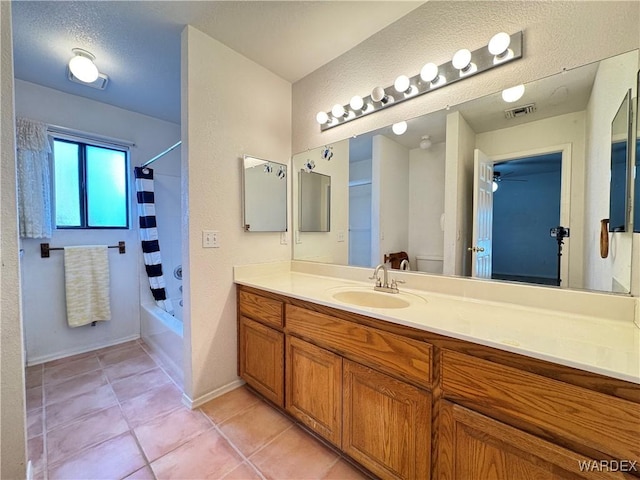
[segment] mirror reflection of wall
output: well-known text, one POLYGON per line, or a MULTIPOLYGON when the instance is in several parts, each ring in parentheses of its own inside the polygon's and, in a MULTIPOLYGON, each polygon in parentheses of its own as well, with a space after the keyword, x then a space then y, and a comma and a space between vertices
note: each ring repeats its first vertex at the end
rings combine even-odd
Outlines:
POLYGON ((635 153, 635 165, 633 179, 634 177, 634 199, 633 203, 634 207, 634 216, 633 218, 634 232, 640 233, 640 69, 637 75, 635 113, 636 138, 635 153))
MULTIPOLYGON (((600 219, 608 217, 609 192, 602 182, 609 177, 610 123, 624 94, 637 79, 638 50, 526 84, 524 97, 517 103, 505 104, 500 92, 410 120, 406 134, 397 136, 387 127, 336 143, 333 147, 346 143, 340 158, 349 166, 349 184, 340 187, 332 176, 334 190, 345 188, 344 199, 356 202, 354 207, 349 203, 348 242, 371 246, 357 256, 357 247, 338 261, 331 250, 318 245, 312 252, 304 242, 294 244, 293 259, 370 266, 381 262, 386 253, 407 251, 413 271, 442 272, 447 275, 470 275, 471 258, 466 250, 471 246, 473 172, 473 150, 479 148, 495 163, 554 153, 561 156, 559 218, 541 228, 538 248, 531 247, 526 256, 536 262, 554 265, 557 259, 556 240, 550 236, 550 229, 561 225, 570 229, 570 238, 565 238, 561 263, 562 287, 622 292, 629 292, 631 273, 631 236, 615 233, 616 257, 603 262, 599 254, 599 240, 600 219), (358 143, 369 144, 368 157, 357 158, 356 149, 347 147, 358 143), (353 218, 357 211, 364 212, 371 210, 370 231, 368 219, 353 218), (362 174, 364 167, 372 169, 370 173, 362 174), (376 160, 377 152, 385 152, 376 160), (405 177, 404 184, 396 180, 405 177), (550 256, 545 261, 539 255, 550 256)), ((501 239, 512 246, 516 244, 519 232, 514 222, 501 239)), ((515 272, 505 270, 504 275, 549 277, 549 273, 523 270, 515 272)), ((294 167, 314 150, 294 155, 294 167)), ((523 182, 501 182, 501 188, 509 184, 523 186, 523 182)), ((523 197, 522 206, 537 204, 523 197)), ((519 212, 524 220, 533 213, 519 212)), ((329 244, 334 248, 337 240, 332 238, 329 244)))
POLYGON ((288 174, 286 165, 245 155, 243 159, 243 183, 244 229, 249 232, 282 232, 287 231, 287 192, 288 174))

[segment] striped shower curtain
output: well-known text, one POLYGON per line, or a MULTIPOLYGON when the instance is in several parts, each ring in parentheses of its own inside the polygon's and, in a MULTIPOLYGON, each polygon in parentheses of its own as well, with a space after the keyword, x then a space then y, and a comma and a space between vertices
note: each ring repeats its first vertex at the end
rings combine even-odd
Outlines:
POLYGON ((166 286, 163 275, 155 212, 153 169, 140 167, 134 169, 139 219, 139 230, 145 266, 149 281, 151 291, 154 299, 159 307, 173 315, 173 307, 171 301, 166 295, 166 286))

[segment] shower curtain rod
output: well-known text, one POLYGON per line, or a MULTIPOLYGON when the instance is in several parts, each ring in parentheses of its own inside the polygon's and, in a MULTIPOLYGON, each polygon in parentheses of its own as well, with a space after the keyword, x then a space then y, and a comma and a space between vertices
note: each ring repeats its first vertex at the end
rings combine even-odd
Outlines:
POLYGON ((164 151, 149 160, 143 164, 142 163, 141 168, 143 168, 149 165, 162 157, 176 148, 181 145, 182 141, 178 141, 178 142, 164 151))

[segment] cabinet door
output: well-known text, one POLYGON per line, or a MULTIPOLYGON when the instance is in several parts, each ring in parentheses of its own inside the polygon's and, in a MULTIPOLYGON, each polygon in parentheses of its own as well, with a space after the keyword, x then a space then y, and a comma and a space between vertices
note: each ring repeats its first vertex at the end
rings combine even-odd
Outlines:
POLYGON ((343 451, 381 478, 388 479, 430 479, 431 395, 427 392, 356 363, 344 360, 343 386, 344 390, 343 419, 343 451))
POLYGON ((624 474, 604 471, 599 462, 553 444, 473 411, 443 400, 440 411, 440 417, 438 451, 438 467, 441 480, 488 480, 495 479, 514 480, 534 480, 569 479, 582 478, 586 479, 621 478, 624 474))
POLYGON ((296 418, 335 445, 340 447, 341 443, 342 377, 342 358, 332 353, 295 337, 287 336, 286 357, 286 409, 296 418))
POLYGON ((251 386, 265 397, 280 407, 284 407, 284 334, 242 316, 240 320, 239 344, 240 376, 251 386))

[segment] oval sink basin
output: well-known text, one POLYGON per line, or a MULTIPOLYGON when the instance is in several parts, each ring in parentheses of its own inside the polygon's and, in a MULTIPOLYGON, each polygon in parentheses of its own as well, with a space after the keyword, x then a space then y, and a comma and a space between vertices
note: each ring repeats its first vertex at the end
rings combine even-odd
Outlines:
POLYGON ((348 290, 339 292, 332 295, 334 299, 344 303, 360 306, 375 308, 385 308, 392 309, 405 308, 409 306, 410 302, 397 296, 399 294, 393 294, 371 291, 348 290))

